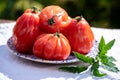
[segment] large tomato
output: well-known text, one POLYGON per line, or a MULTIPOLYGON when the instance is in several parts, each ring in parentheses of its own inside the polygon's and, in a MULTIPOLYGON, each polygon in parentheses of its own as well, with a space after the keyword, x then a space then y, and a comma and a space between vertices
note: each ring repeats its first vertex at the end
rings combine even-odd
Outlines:
POLYGON ((88 23, 82 16, 78 17, 77 17, 71 20, 71 22, 67 28, 63 31, 63 34, 67 37, 70 42, 71 47, 72 51, 75 51, 83 54, 87 54, 90 50, 92 47, 94 43, 94 36, 89 24, 88 23))
POLYGON ((68 15, 66 11, 62 8, 58 6, 52 5, 50 6, 48 6, 42 9, 44 10, 41 11, 40 18, 40 27, 44 32, 53 33, 57 32, 63 29, 67 26, 69 26, 67 25, 71 22, 69 20, 71 19, 68 15))
POLYGON ((46 59, 49 60, 64 60, 65 59, 70 55, 71 49, 69 42, 66 37, 65 37, 60 33, 57 33, 53 34, 43 34, 39 36, 35 43, 33 47, 33 51, 34 55, 40 58, 46 59))
POLYGON ((13 34, 12 38, 15 46, 17 50, 18 51, 24 53, 32 53, 32 48, 37 36, 41 34, 42 33, 39 28, 39 16, 40 12, 36 10, 35 6, 34 8, 30 9, 27 9, 17 20, 15 25, 13 29, 13 34))

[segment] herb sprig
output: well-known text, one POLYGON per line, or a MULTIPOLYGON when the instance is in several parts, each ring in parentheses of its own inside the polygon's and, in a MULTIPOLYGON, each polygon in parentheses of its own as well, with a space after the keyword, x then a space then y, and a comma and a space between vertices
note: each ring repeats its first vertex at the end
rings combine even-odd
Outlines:
MULTIPOLYGON (((76 57, 80 60, 86 63, 89 63, 90 64, 90 68, 88 69, 91 69, 91 73, 95 76, 98 77, 102 77, 108 75, 105 73, 103 73, 99 71, 99 67, 101 67, 109 71, 115 72, 119 72, 119 69, 117 68, 115 63, 114 62, 116 61, 115 58, 111 57, 113 56, 109 56, 107 55, 108 49, 109 51, 114 44, 115 40, 116 39, 114 39, 107 43, 105 43, 105 40, 103 36, 102 36, 99 44, 98 47, 99 50, 97 56, 96 54, 95 58, 88 56, 86 56, 77 52, 73 52, 76 57)), ((82 66, 62 66, 64 67, 60 67, 59 69, 70 72, 75 73, 80 73, 87 70, 89 66, 85 67, 87 66, 83 67, 85 66, 80 67, 82 66)))

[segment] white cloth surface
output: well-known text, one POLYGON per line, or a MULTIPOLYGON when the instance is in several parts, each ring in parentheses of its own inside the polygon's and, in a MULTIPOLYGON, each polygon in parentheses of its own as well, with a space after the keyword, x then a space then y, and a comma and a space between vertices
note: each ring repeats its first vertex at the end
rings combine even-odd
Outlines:
MULTIPOLYGON (((61 64, 56 65, 52 64, 47 64, 36 62, 31 61, 20 58, 10 53, 7 47, 6 42, 11 36, 12 34, 12 30, 15 24, 15 22, 11 22, 13 23, 6 23, 0 24, 0 80, 120 80, 120 73, 116 73, 118 74, 112 72, 106 71, 102 69, 100 70, 107 73, 108 75, 105 77, 101 78, 97 78, 93 77, 91 73, 88 71, 85 72, 80 74, 75 74, 62 71, 61 71, 57 69, 61 66, 79 64, 84 64, 82 63, 63 64, 59 65, 61 64)), ((119 69, 120 69, 120 29, 110 29, 96 28, 92 27, 93 32, 97 41, 99 41, 102 35, 103 35, 105 39, 107 42, 113 39, 115 39, 116 40, 114 45, 111 50, 108 51, 108 55, 112 56, 117 60, 116 64, 119 69)))

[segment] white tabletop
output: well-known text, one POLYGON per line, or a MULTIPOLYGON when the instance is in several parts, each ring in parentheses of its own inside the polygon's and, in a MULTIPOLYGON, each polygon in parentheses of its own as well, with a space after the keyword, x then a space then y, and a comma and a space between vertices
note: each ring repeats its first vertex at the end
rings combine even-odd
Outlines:
MULTIPOLYGON (((6 23, 0 24, 0 80, 116 80, 120 79, 120 73, 114 73, 100 69, 101 71, 106 72, 107 72, 108 75, 105 77, 101 78, 97 78, 93 77, 89 71, 87 71, 83 73, 79 74, 75 74, 62 71, 61 71, 57 69, 61 66, 67 65, 69 65, 67 66, 76 64, 83 65, 83 63, 79 62, 80 63, 64 64, 56 64, 58 65, 51 64, 47 64, 36 62, 31 61, 20 58, 14 55, 9 51, 7 46, 6 43, 8 39, 12 34, 12 30, 14 25, 15 25, 15 22, 11 22, 13 23, 6 23)), ((115 38, 116 39, 115 44, 109 52, 108 50, 108 55, 112 56, 117 60, 116 64, 119 69, 120 69, 120 29, 110 29, 96 28, 92 27, 93 32, 97 41, 99 41, 102 35, 103 35, 106 41, 109 41, 115 38)))

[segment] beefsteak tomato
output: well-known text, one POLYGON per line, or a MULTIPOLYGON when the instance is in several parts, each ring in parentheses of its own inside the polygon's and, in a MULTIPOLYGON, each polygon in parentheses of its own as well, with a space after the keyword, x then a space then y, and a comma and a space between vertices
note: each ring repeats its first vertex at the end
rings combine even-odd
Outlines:
POLYGON ((15 25, 13 29, 13 37, 12 35, 13 42, 17 50, 18 51, 24 53, 32 53, 32 48, 34 43, 36 39, 36 37, 38 37, 41 33, 42 35, 42 32, 39 28, 39 15, 40 13, 35 7, 31 9, 27 9, 17 20, 15 25))
POLYGON ((33 52, 35 56, 41 58, 49 60, 64 60, 65 59, 70 55, 71 49, 69 42, 65 36, 60 33, 57 33, 53 34, 43 34, 39 36, 35 43, 33 47, 33 52))
POLYGON ((86 20, 81 16, 79 17, 73 18, 71 21, 71 22, 67 28, 62 31, 62 32, 68 39, 70 43, 72 51, 75 51, 83 54, 87 54, 90 50, 92 47, 94 43, 94 35, 90 27, 90 26, 86 20))
POLYGON ((62 8, 58 6, 52 5, 50 6, 48 6, 42 9, 41 13, 39 17, 40 17, 40 28, 45 32, 50 33, 54 33, 59 31, 63 29, 69 25, 67 24, 69 24, 71 19, 68 15, 66 11, 62 8))

